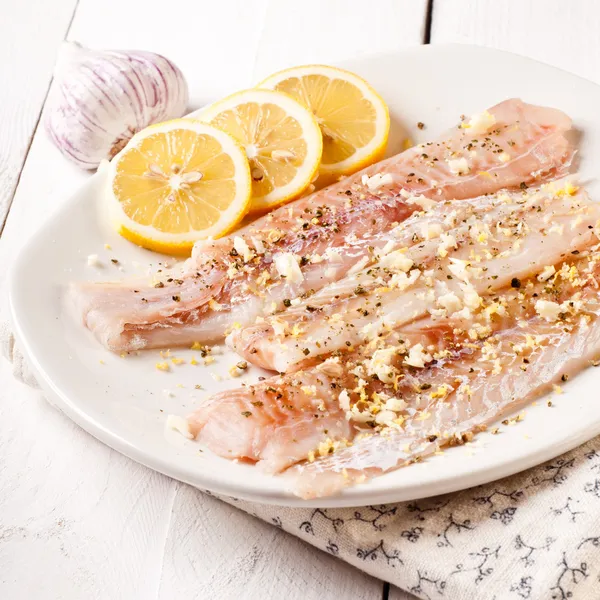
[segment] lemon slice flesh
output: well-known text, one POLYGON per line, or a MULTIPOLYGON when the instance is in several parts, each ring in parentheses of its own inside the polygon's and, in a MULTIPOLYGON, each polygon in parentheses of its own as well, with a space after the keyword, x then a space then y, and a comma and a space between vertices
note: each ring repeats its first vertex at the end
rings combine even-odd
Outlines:
POLYGON ((366 81, 349 71, 325 65, 308 65, 284 70, 272 75, 260 83, 258 87, 276 90, 286 93, 308 108, 314 114, 323 134, 323 151, 320 171, 324 177, 333 180, 339 176, 351 174, 383 158, 390 128, 389 111, 384 101, 366 81))
POLYGON ((251 89, 234 94, 191 115, 228 133, 238 140, 245 149, 250 166, 252 181, 252 200, 250 208, 251 212, 261 212, 298 197, 309 185, 318 172, 322 151, 322 139, 319 127, 312 113, 286 94, 273 91, 251 89))
POLYGON ((120 234, 131 241, 149 249, 170 254, 187 255, 196 241, 210 237, 219 237, 233 229, 246 213, 250 201, 252 188, 249 167, 244 150, 235 139, 223 132, 202 122, 186 119, 177 119, 149 127, 136 134, 122 151, 111 161, 109 169, 109 210, 111 218, 120 234))

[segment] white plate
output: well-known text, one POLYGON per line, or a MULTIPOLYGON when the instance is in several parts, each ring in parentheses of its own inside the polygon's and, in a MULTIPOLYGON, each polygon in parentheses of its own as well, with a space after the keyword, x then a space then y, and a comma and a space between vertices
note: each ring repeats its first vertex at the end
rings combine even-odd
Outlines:
MULTIPOLYGON (((88 432, 125 455, 165 474, 204 489, 265 503, 312 506, 351 506, 407 500, 462 489, 506 476, 544 461, 578 445, 600 433, 600 404, 596 396, 600 372, 589 369, 566 386, 564 395, 552 397, 554 408, 547 408, 545 399, 527 408, 525 421, 513 427, 503 428, 501 435, 480 434, 475 442, 345 491, 341 496, 304 502, 290 494, 283 479, 262 475, 255 469, 219 458, 173 432, 165 433, 164 422, 168 413, 186 415, 203 395, 240 385, 243 380, 252 381, 261 373, 256 368, 241 379, 214 381, 211 372, 227 376, 228 367, 237 362, 234 355, 223 353, 211 367, 186 365, 173 367, 169 374, 154 369, 160 354, 152 351, 124 359, 106 352, 60 305, 65 284, 73 280, 118 278, 142 271, 160 258, 133 246, 112 232, 105 220, 101 202, 102 174, 95 174, 27 244, 16 261, 10 280, 10 298, 16 334, 32 363, 49 399, 88 432), (102 272, 87 266, 86 256, 97 253, 105 266, 102 272), (123 266, 123 272, 109 262, 114 256, 123 266)), ((600 197, 596 177, 600 156, 600 87, 565 72, 516 55, 467 45, 422 46, 401 52, 355 60, 341 65, 366 77, 388 103, 394 120, 390 151, 397 152, 406 134, 416 142, 430 140, 456 122, 459 115, 481 110, 515 95, 529 102, 555 106, 569 113, 583 134, 580 141, 580 171, 594 196, 600 197), (415 126, 420 120, 427 125, 423 131, 415 126)), ((194 354, 189 349, 174 353, 187 360, 194 354)))

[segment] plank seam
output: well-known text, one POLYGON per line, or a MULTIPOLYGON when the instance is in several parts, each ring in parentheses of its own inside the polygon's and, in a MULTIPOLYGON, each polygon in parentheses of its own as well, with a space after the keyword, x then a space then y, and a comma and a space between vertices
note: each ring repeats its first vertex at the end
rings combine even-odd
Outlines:
POLYGON ((431 44, 431 36, 433 16, 434 4, 434 0, 427 0, 425 19, 423 35, 423 44, 431 44))
POLYGON ((387 582, 383 582, 382 596, 382 600, 389 600, 390 586, 391 585, 387 582))

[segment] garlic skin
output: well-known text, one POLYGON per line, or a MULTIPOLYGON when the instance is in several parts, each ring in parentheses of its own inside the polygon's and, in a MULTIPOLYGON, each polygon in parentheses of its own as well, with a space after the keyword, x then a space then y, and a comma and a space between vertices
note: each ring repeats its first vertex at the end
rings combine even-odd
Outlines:
POLYGON ((187 83, 181 71, 169 60, 158 54, 142 51, 96 51, 85 48, 74 42, 65 42, 59 56, 45 116, 45 127, 53 142, 66 157, 83 169, 96 169, 102 160, 114 157, 127 143, 134 134, 151 124, 182 116, 186 111, 189 96, 187 83))

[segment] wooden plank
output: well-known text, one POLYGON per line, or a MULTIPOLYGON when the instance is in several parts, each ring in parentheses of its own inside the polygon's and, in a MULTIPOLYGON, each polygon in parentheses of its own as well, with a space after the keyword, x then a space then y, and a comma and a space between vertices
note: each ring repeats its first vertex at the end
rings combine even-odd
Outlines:
MULTIPOLYGON (((434 0, 431 43, 456 42, 478 44, 511 51, 538 59, 596 81, 600 81, 600 43, 597 38, 600 25, 600 12, 597 0, 579 0, 575 3, 559 0, 434 0)), ((482 73, 482 77, 493 77, 493 73, 482 73)), ((457 78, 461 67, 457 66, 457 78)))
MULTIPOLYGON (((9 493, 0 498, 0 571, 12 575, 0 584, 0 597, 73 597, 73 587, 90 598, 173 598, 184 592, 187 597, 240 597, 252 599, 282 596, 327 600, 341 597, 380 598, 383 584, 316 550, 285 533, 180 484, 133 463, 92 439, 40 400, 38 395, 11 380, 8 366, 2 365, 0 378, 8 400, 0 405, 0 452, 9 493), (36 505, 33 514, 25 516, 23 506, 36 505), (31 556, 41 568, 31 571, 31 556)), ((168 12, 160 0, 146 0, 141 10, 139 2, 120 0, 81 0, 69 37, 92 47, 133 47, 157 50, 173 59, 188 75, 194 106, 254 83, 259 70, 312 61, 330 62, 361 53, 389 50, 421 40, 425 0, 382 0, 367 15, 362 0, 321 2, 306 0, 299 11, 295 0, 269 1, 222 0, 201 5, 193 0, 171 0, 168 12), (292 37, 299 41, 293 50, 287 47, 292 37), (199 22, 213 24, 198 33, 199 22)), ((5 266, 22 244, 68 194, 64 192, 50 200, 54 192, 81 183, 87 176, 67 163, 39 129, 34 138, 2 239, 0 260, 5 266)), ((60 36, 43 52, 53 60, 60 36)), ((27 10, 28 23, 41 23, 39 14, 27 10)), ((0 23, 0 40, 6 28, 0 23)), ((0 287, 6 275, 0 271, 0 287)))
MULTIPOLYGON (((300 64, 321 63, 331 63, 367 54, 391 51, 404 47, 421 43, 423 38, 427 0, 379 0, 370 4, 362 0, 304 0, 300 3, 294 0, 270 1, 265 16, 264 27, 256 57, 254 73, 256 79, 279 69, 300 64)), ((390 76, 402 76, 397 73, 390 76)))
POLYGON ((0 130, 2 134, 0 141, 0 230, 7 215, 17 183, 49 86, 58 42, 65 37, 77 0, 62 0, 54 2, 43 0, 30 0, 26 2, 14 2, 10 0, 0 0, 1 27, 0 44, 0 130))
POLYGON ((203 494, 191 487, 181 484, 173 508, 170 531, 166 543, 159 599, 164 600, 181 597, 208 600, 220 600, 224 598, 242 598, 249 600, 284 597, 288 600, 336 600, 340 598, 358 598, 366 600, 381 600, 383 583, 320 551, 278 529, 216 499, 203 494))
POLYGON ((96 441, 44 401, 38 393, 12 379, 9 365, 2 360, 0 371, 3 393, 0 409, 0 452, 2 468, 2 493, 0 497, 0 598, 74 599, 141 598, 150 600, 156 596, 144 593, 153 577, 159 577, 165 538, 164 515, 169 514, 173 498, 174 481, 133 462, 96 441))

